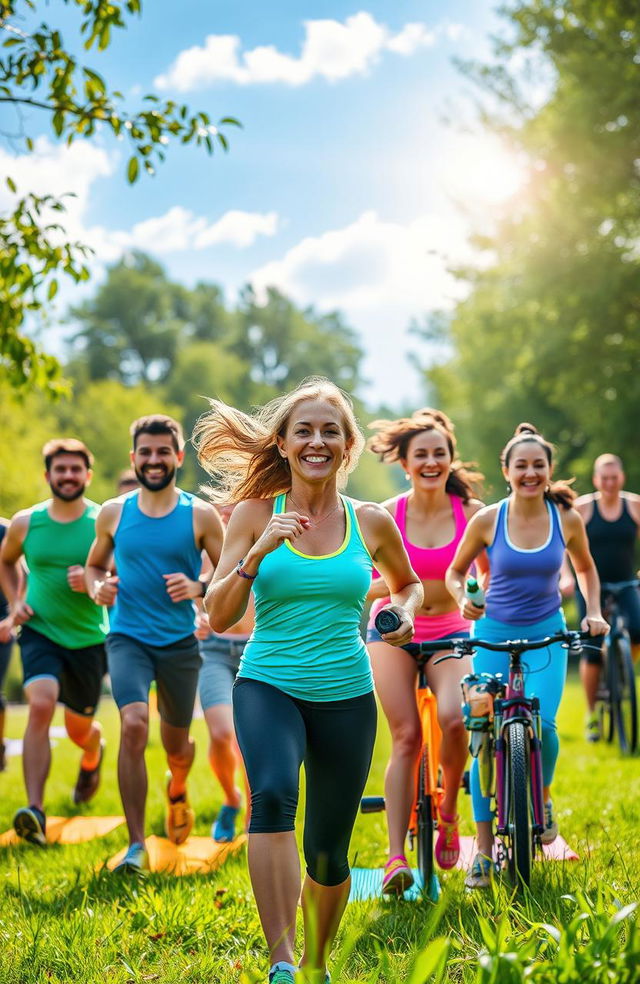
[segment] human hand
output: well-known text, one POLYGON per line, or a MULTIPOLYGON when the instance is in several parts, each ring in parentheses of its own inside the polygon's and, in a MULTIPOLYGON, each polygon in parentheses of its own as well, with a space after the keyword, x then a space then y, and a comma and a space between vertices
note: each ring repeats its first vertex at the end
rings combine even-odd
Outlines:
POLYGON ((110 607, 115 603, 118 591, 119 577, 106 575, 103 580, 94 580, 92 598, 96 604, 110 607))
POLYGON ((33 610, 23 599, 19 599, 11 606, 10 619, 13 627, 21 625, 28 621, 34 614, 33 610))
POLYGON ((11 614, 4 619, 0 621, 0 643, 6 644, 12 640, 14 636, 13 625, 14 627, 13 619, 11 614))
POLYGON ((292 542, 310 528, 311 523, 308 517, 297 512, 288 512, 271 516, 265 529, 254 545, 251 552, 262 557, 278 548, 286 540, 292 542))
POLYGON ((392 632, 384 633, 381 636, 383 641, 393 646, 400 647, 412 641, 414 630, 414 625, 413 620, 405 609, 398 605, 385 606, 384 611, 391 611, 399 617, 401 621, 397 629, 392 632))
POLYGON ((179 572, 175 572, 162 575, 165 580, 166 589, 173 603, 177 603, 183 601, 191 599, 198 599, 202 597, 202 584, 200 580, 193 580, 189 578, 184 574, 179 572))
POLYGON ((86 593, 85 571, 83 565, 72 565, 67 568, 67 582, 72 591, 83 593, 86 593))
POLYGON ((589 632, 591 636, 601 636, 606 635, 609 631, 609 625, 600 614, 593 616, 585 616, 581 623, 581 630, 589 632))
POLYGON ((196 619, 195 636, 199 641, 203 641, 210 637, 212 633, 207 614, 204 612, 199 610, 196 615, 196 619))

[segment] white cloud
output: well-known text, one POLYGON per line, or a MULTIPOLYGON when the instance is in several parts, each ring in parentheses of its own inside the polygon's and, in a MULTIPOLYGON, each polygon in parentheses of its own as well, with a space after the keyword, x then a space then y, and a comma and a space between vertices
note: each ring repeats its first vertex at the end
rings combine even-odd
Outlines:
POLYGON ((373 211, 366 211, 348 226, 301 240, 282 257, 259 268, 250 277, 259 297, 263 299, 267 286, 276 286, 301 305, 313 304, 323 311, 338 308, 343 312, 348 323, 360 332, 368 354, 364 373, 373 381, 373 390, 378 396, 396 400, 418 398, 418 377, 412 374, 406 360, 406 350, 418 347, 418 342, 406 333, 411 320, 436 309, 449 308, 463 293, 463 288, 448 271, 449 264, 470 260, 464 223, 455 217, 424 215, 407 224, 385 221, 373 211))
MULTIPOLYGON (((0 149, 0 173, 12 175, 17 185, 18 195, 31 191, 39 195, 49 194, 58 197, 70 192, 74 195, 64 199, 66 211, 62 213, 48 211, 43 221, 61 223, 66 240, 80 242, 92 248, 96 256, 88 261, 94 266, 116 261, 123 251, 134 248, 159 254, 192 250, 203 250, 217 245, 228 244, 240 249, 249 247, 261 236, 274 236, 278 230, 279 218, 275 211, 265 213, 229 210, 213 222, 180 206, 174 206, 161 215, 138 222, 129 229, 111 229, 89 223, 88 216, 90 195, 94 184, 98 179, 109 176, 114 172, 116 161, 103 150, 83 140, 71 145, 53 145, 44 136, 36 141, 33 153, 14 157, 0 149)), ((0 186, 0 209, 7 209, 15 197, 3 182, 0 186)))
POLYGON ((261 46, 242 52, 240 37, 233 35, 209 35, 202 46, 194 46, 181 52, 167 71, 155 78, 154 83, 158 88, 187 92, 222 80, 242 85, 276 83, 298 86, 317 78, 335 81, 366 72, 386 50, 405 57, 434 44, 438 33, 443 33, 449 40, 453 39, 452 25, 448 24, 439 31, 431 30, 421 23, 407 23, 399 32, 393 33, 386 25, 378 23, 368 12, 361 11, 342 22, 333 19, 309 20, 304 23, 305 35, 299 56, 282 53, 273 45, 261 46))

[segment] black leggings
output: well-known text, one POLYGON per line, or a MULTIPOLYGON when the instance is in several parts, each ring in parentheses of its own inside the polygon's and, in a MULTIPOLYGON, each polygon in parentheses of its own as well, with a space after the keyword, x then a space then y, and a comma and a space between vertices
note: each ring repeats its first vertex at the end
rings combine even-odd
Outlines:
POLYGON ((303 846, 308 875, 315 881, 326 886, 339 885, 349 877, 348 846, 371 763, 376 730, 377 712, 373 693, 346 700, 322 702, 297 699, 268 684, 247 678, 237 678, 233 692, 234 722, 247 773, 251 795, 250 833, 270 833, 294 830, 299 792, 299 770, 304 760, 306 776, 306 800, 303 846))

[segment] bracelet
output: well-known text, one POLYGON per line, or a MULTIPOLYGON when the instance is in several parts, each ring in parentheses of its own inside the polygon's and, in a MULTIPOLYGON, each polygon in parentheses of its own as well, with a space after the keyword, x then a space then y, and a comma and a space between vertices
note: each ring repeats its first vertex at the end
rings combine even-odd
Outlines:
POLYGON ((244 558, 237 563, 236 569, 236 573, 240 576, 251 581, 255 579, 258 575, 251 575, 244 571, 242 566, 244 562, 244 558))

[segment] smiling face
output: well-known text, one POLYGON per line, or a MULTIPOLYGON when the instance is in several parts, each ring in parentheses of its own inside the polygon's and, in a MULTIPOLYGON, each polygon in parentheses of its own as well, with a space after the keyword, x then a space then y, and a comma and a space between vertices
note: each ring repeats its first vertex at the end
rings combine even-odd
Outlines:
POLYGON ((409 477, 414 488, 431 491, 439 489, 444 489, 451 470, 452 458, 446 434, 436 428, 418 433, 412 437, 408 445, 406 458, 399 459, 402 466, 409 477))
POLYGON ((184 452, 175 451, 171 433, 163 434, 151 434, 143 432, 138 435, 135 448, 130 454, 132 464, 138 480, 142 486, 152 492, 157 492, 166 488, 175 480, 177 469, 181 466, 184 456, 184 452))
POLYGON ((85 459, 82 455, 71 453, 59 453, 53 457, 49 469, 44 475, 50 487, 53 497, 63 501, 70 502, 80 498, 91 481, 92 473, 88 467, 85 459))
POLYGON ((503 475, 512 488, 515 495, 522 496, 527 499, 532 499, 543 495, 549 484, 552 474, 552 470, 544 448, 536 440, 521 442, 513 446, 510 452, 508 464, 503 469, 503 475))
POLYGON ((279 451, 288 461, 292 474, 308 481, 324 480, 336 474, 342 465, 349 445, 341 412, 331 402, 321 399, 301 400, 294 408, 287 423, 284 437, 278 436, 277 440, 279 451))

